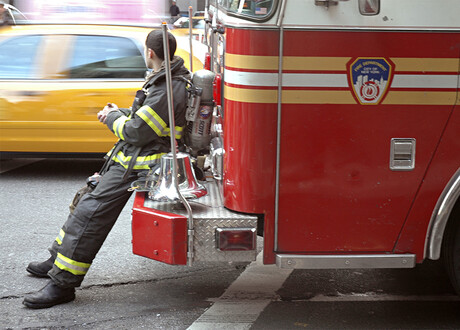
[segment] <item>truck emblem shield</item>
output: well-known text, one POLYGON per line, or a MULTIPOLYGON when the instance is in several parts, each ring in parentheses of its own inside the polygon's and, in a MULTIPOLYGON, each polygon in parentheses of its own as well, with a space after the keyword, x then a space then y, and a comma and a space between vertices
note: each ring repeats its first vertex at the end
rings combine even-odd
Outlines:
POLYGON ((380 103, 384 98, 387 93, 393 77, 393 71, 394 65, 390 60, 383 58, 357 58, 351 60, 348 64, 349 81, 355 97, 360 104, 365 105, 375 105, 380 103))

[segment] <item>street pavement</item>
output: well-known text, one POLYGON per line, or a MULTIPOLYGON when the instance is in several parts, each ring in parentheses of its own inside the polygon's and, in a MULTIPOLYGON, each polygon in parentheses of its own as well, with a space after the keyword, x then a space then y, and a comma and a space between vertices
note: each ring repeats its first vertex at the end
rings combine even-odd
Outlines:
MULTIPOLYGON (((0 329, 42 328, 91 328, 110 329, 115 328, 184 329, 203 313, 212 303, 238 276, 244 269, 244 264, 224 264, 217 267, 212 265, 174 266, 161 263, 133 254, 131 244, 131 211, 133 196, 127 204, 96 258, 81 287, 77 291, 77 297, 74 302, 44 310, 29 310, 22 305, 23 295, 36 291, 45 285, 47 280, 30 276, 25 270, 29 262, 46 260, 49 256, 47 249, 55 239, 68 213, 68 206, 74 194, 84 184, 85 178, 101 167, 102 162, 97 160, 48 160, 34 163, 2 173, 0 180, 0 251, 2 266, 0 270, 0 329)), ((9 167, 7 160, 2 166, 2 172, 9 167)))
POLYGON ((99 160, 45 160, 22 163, 22 167, 14 168, 17 162, 2 161, 0 181, 0 251, 2 266, 0 270, 0 329, 188 329, 192 330, 221 329, 420 329, 460 329, 460 298, 454 294, 445 274, 437 262, 427 262, 412 269, 300 270, 282 270, 273 265, 262 265, 259 260, 250 264, 196 264, 192 267, 167 265, 132 254, 131 241, 131 198, 94 262, 81 288, 77 289, 77 297, 75 301, 48 309, 38 310, 27 309, 22 304, 23 296, 44 286, 47 280, 34 278, 25 272, 28 262, 48 259, 47 248, 55 238, 67 214, 68 205, 76 190, 84 184, 84 180, 103 164, 99 160))

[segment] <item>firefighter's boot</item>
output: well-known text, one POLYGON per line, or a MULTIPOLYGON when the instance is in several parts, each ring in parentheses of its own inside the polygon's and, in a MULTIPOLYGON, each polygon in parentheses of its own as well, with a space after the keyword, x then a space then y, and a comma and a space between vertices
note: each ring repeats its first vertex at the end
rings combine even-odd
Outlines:
POLYGON ((52 255, 49 259, 43 262, 31 262, 26 269, 29 273, 37 277, 45 278, 48 277, 48 271, 52 268, 55 259, 52 255))
POLYGON ((62 288, 58 286, 52 281, 50 280, 48 284, 39 291, 25 296, 23 303, 26 307, 36 309, 48 308, 52 306, 69 302, 75 299, 75 288, 62 288))

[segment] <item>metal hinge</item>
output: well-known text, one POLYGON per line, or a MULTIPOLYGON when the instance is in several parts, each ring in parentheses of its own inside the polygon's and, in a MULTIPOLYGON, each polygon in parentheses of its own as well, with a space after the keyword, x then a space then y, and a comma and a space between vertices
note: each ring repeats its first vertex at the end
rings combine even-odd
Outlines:
POLYGON ((194 253, 193 249, 194 243, 194 230, 192 229, 188 229, 187 233, 188 235, 188 241, 187 264, 188 266, 192 266, 193 265, 194 253))

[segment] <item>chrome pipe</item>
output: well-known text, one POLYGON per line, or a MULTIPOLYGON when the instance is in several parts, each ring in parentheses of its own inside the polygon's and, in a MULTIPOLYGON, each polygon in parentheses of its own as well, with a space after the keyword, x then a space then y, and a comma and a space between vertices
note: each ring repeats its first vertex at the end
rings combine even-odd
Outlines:
POLYGON ((174 185, 178 195, 187 212, 188 224, 188 251, 187 264, 191 267, 193 256, 193 227, 194 229, 192 210, 188 202, 179 190, 178 181, 178 168, 176 151, 175 128, 174 110, 173 101, 173 91, 172 84, 171 67, 169 51, 169 42, 167 25, 164 21, 162 25, 165 69, 167 89, 169 122, 170 130, 171 152, 173 159, 173 163, 172 172, 174 185))
POLYGON ((192 6, 189 6, 189 42, 190 50, 189 54, 190 62, 190 71, 193 72, 193 52, 192 48, 193 36, 192 32, 193 28, 192 29, 193 24, 192 13, 193 15, 193 10, 192 6))
MULTIPOLYGON (((169 43, 167 23, 166 25, 165 21, 162 25, 163 38, 164 56, 164 63, 165 69, 167 90, 168 112, 169 118, 170 134, 171 152, 173 155, 174 160, 176 160, 176 152, 175 129, 174 109, 173 102, 173 95, 172 84, 170 56, 169 51, 169 43)), ((174 165, 173 169, 177 170, 174 165)))
POLYGON ((208 24, 209 18, 209 0, 206 0, 205 3, 205 13, 204 17, 205 19, 204 38, 201 40, 205 41, 203 42, 207 47, 208 48, 208 52, 210 52, 210 47, 208 39, 208 32, 209 28, 208 24))
POLYGON ((280 14, 277 21, 277 25, 279 28, 279 47, 278 70, 278 91, 277 114, 277 118, 276 159, 275 186, 275 210, 274 247, 276 251, 278 248, 279 221, 280 177, 280 170, 281 148, 281 131, 282 109, 282 95, 283 79, 282 81, 283 73, 283 58, 284 36, 284 32, 283 23, 287 0, 281 2, 280 14))

